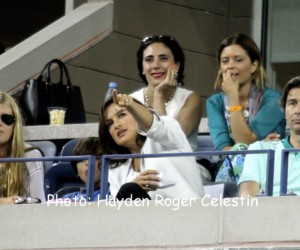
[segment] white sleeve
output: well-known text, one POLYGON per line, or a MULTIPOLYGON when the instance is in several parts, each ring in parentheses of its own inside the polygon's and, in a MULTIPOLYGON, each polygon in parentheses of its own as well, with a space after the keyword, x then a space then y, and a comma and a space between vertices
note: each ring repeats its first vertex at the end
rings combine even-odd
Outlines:
MULTIPOLYGON (((44 186, 44 168, 43 163, 42 161, 38 161, 36 162, 26 162, 26 166, 28 170, 29 174, 29 193, 30 197, 39 198, 42 202, 46 201, 45 197, 44 186)), ((39 150, 35 149, 25 153, 25 157, 29 158, 42 157, 42 156, 39 150)))
POLYGON ((151 126, 151 127, 147 133, 141 130, 139 126, 138 127, 138 133, 147 137, 151 139, 155 142, 159 143, 164 146, 170 148, 179 148, 188 143, 187 139, 178 122, 176 119, 166 116, 161 116, 159 117, 154 111, 153 113, 153 122, 151 126))

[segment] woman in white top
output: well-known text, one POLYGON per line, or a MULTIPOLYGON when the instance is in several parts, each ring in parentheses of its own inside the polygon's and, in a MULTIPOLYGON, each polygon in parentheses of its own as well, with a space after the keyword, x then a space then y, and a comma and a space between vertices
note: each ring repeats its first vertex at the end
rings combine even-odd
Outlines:
MULTIPOLYGON (((119 94, 114 89, 114 98, 105 103, 103 110, 99 128, 100 141, 102 142, 102 149, 109 154, 142 154, 193 152, 187 140, 178 123, 175 119, 165 116, 159 116, 152 112, 145 106, 135 101, 132 97, 125 94, 119 94)), ((129 183, 133 183, 140 192, 140 198, 150 198, 154 199, 167 198, 200 198, 203 194, 203 188, 199 166, 196 162, 194 157, 166 157, 162 158, 148 158, 115 160, 111 162, 109 174, 110 191, 112 196, 119 198, 123 198, 119 191, 123 184, 129 183)))
MULTIPOLYGON (((26 164, 23 162, 11 162, 9 163, 0 163, 0 204, 14 204, 15 200, 20 196, 39 198, 42 202, 45 201, 44 184, 44 170, 42 162, 27 162, 26 164)), ((36 157, 40 157, 42 156, 39 150, 35 149, 24 143, 23 135, 22 118, 18 106, 12 97, 6 93, 0 92, 0 158, 36 157)))
POLYGON ((146 87, 131 94, 133 97, 148 107, 155 109, 159 116, 163 116, 166 115, 175 118, 179 123, 181 128, 187 137, 193 150, 197 149, 198 142, 197 139, 198 127, 200 123, 201 115, 201 98, 199 94, 195 92, 179 87, 184 85, 183 81, 184 77, 185 56, 182 49, 176 40, 169 36, 164 35, 162 36, 150 36, 143 39, 137 52, 137 65, 140 77, 148 87, 146 87))

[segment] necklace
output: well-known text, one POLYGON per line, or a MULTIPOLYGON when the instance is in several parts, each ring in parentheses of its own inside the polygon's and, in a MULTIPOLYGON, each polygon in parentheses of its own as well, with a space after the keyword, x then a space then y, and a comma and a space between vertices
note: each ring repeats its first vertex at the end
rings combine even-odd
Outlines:
MULTIPOLYGON (((148 87, 144 89, 145 105, 145 106, 149 108, 150 106, 150 99, 148 93, 148 87)), ((168 106, 169 104, 172 100, 175 94, 176 90, 176 88, 173 88, 171 93, 169 97, 167 102, 163 105, 168 106)))

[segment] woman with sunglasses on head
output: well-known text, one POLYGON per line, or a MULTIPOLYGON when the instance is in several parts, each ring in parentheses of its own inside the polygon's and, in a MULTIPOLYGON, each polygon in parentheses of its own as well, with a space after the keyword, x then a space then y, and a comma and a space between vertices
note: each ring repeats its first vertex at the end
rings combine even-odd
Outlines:
MULTIPOLYGON (((215 88, 220 88, 222 91, 209 97, 206 104, 210 134, 217 150, 246 150, 250 144, 258 140, 279 140, 279 137, 283 138, 285 134, 285 126, 286 126, 284 114, 279 104, 281 94, 279 91, 266 87, 266 75, 262 63, 260 52, 256 44, 249 36, 240 33, 224 38, 219 47, 217 57, 219 68, 218 74, 215 83, 215 88)), ((244 156, 240 155, 230 161, 226 160, 219 172, 216 179, 218 181, 230 181, 237 182, 243 168, 244 156)))
MULTIPOLYGON (((185 58, 183 50, 175 39, 169 36, 163 35, 161 36, 150 36, 143 39, 137 52, 137 65, 140 77, 147 86, 131 94, 131 96, 142 103, 149 108, 154 109, 159 116, 167 116, 175 118, 179 123, 191 146, 194 151, 198 148, 198 128, 201 118, 201 98, 199 94, 193 91, 180 87, 184 85, 183 81, 184 77, 185 58)), ((200 165, 202 170, 201 173, 204 180, 210 180, 210 173, 204 167, 200 165)))
MULTIPOLYGON (((109 154, 151 154, 192 152, 190 145, 181 129, 179 124, 175 119, 165 116, 159 117, 153 110, 152 112, 146 107, 128 95, 124 94, 119 94, 114 90, 113 95, 113 99, 108 100, 103 107, 99 127, 99 135, 103 150, 109 154)), ((196 162, 194 157, 157 157, 153 158, 142 158, 111 160, 110 165, 109 174, 110 192, 112 196, 118 199, 134 198, 146 198, 150 199, 165 198, 200 198, 203 194, 203 188, 199 166, 196 162)))
MULTIPOLYGON (((14 204, 20 196, 37 198, 43 202, 45 201, 44 186, 44 170, 42 162, 8 162, 6 163, 0 163, 0 204, 14 204)), ((22 119, 19 108, 13 98, 8 94, 0 91, 0 158, 17 158, 26 157, 30 158, 37 157, 42 157, 40 151, 24 143, 23 132, 22 119)))
POLYGON ((201 100, 200 95, 192 91, 177 86, 184 86, 183 80, 184 76, 185 58, 183 50, 175 39, 169 36, 151 36, 143 39, 137 52, 137 65, 140 77, 147 86, 144 88, 132 94, 133 97, 148 107, 153 109, 157 112, 159 116, 169 116, 175 118, 179 123, 183 131, 187 137, 194 151, 197 147, 198 143, 197 139, 198 127, 200 123, 201 115, 201 100))

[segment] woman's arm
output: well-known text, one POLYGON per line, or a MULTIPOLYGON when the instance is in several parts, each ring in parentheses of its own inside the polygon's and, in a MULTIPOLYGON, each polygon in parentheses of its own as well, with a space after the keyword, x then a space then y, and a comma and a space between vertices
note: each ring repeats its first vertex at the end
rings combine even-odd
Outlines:
POLYGON ((179 123, 182 129, 186 136, 188 136, 199 126, 202 114, 201 100, 201 96, 197 93, 193 92, 187 99, 184 105, 183 106, 180 110, 176 119, 179 123))
MULTIPOLYGON (((244 143, 248 145, 256 141, 257 141, 257 137, 255 133, 251 131, 251 130, 246 121, 243 115, 242 110, 238 111, 230 112, 231 127, 232 131, 232 135, 236 143, 244 143)), ((241 105, 237 105, 235 106, 239 106, 241 105)))
MULTIPOLYGON (((180 110, 176 119, 179 123, 186 136, 188 136, 199 126, 202 113, 201 102, 201 97, 198 93, 193 92, 187 99, 184 105, 180 110)), ((166 100, 166 96, 170 97, 169 96, 176 91, 177 85, 177 80, 174 76, 177 74, 177 70, 175 64, 168 69, 166 77, 159 85, 155 87, 154 92, 154 108, 159 116, 166 116, 167 114, 165 103, 170 100, 166 100), (168 95, 165 94, 168 93, 168 95)))
POLYGON ((11 197, 1 197, 0 200, 0 205, 9 204, 14 204, 14 203, 17 198, 17 196, 13 196, 11 197))
POLYGON ((217 150, 228 150, 232 145, 233 147, 233 142, 229 134, 229 130, 224 115, 224 107, 223 94, 219 93, 214 95, 210 97, 209 98, 206 103, 206 111, 208 119, 208 124, 210 132, 210 135, 215 146, 217 150))
MULTIPOLYGON (((231 126, 232 136, 236 143, 244 143, 248 145, 253 142, 257 140, 256 134, 251 130, 246 121, 243 115, 243 110, 238 110, 236 111, 230 112, 230 122, 231 126)), ((251 89, 251 84, 245 85, 242 89, 235 75, 236 71, 228 69, 223 74, 223 78, 222 87, 221 87, 225 94, 228 98, 229 106, 231 107, 242 106, 240 99, 240 94, 243 93, 244 95, 251 89)))
MULTIPOLYGON (((44 169, 43 162, 39 161, 35 162, 27 162, 26 165, 27 168, 29 173, 29 188, 30 196, 32 197, 41 199, 42 202, 45 202, 44 181, 44 169)), ((29 151, 26 153, 26 157, 30 158, 33 157, 42 157, 42 156, 39 150, 36 149, 29 151)))

